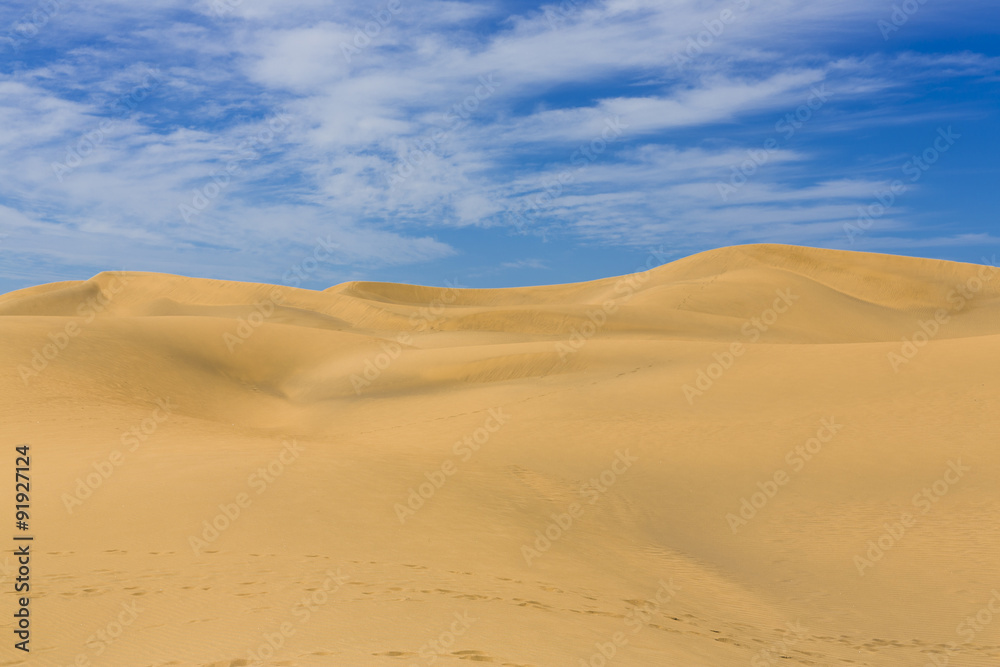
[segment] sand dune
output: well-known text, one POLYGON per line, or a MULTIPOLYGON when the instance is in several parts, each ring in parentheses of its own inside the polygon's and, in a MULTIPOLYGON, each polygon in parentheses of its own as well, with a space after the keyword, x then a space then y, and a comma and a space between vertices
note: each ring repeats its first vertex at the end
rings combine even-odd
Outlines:
MULTIPOLYGON (((717 249, 627 276, 585 283, 513 289, 459 289, 357 281, 318 291, 145 273, 103 273, 87 281, 43 285, 0 296, 0 394, 4 399, 3 442, 31 445, 33 486, 32 652, 5 649, 0 665, 461 665, 476 661, 508 666, 607 665, 1000 665, 1000 447, 1000 270, 980 265, 775 245, 717 249)), ((14 609, 14 560, 3 562, 5 608, 14 609)))

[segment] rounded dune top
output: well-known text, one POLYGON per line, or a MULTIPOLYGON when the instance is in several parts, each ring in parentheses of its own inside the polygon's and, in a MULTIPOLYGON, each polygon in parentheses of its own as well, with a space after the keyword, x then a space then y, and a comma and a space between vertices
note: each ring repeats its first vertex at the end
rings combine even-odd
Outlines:
POLYGON ((774 336, 775 342, 856 342, 898 339, 899 332, 912 328, 913 317, 924 317, 938 309, 956 309, 956 290, 973 290, 960 309, 964 324, 948 328, 953 337, 1000 333, 1000 272, 992 267, 938 260, 772 244, 757 244, 713 249, 629 275, 578 283, 511 288, 475 289, 449 285, 438 287, 380 282, 352 281, 320 291, 281 286, 137 272, 103 272, 88 280, 39 285, 0 296, 0 316, 73 317, 96 312, 113 317, 190 316, 237 319, 256 309, 268 311, 268 323, 343 330, 378 335, 412 329, 413 321, 432 309, 432 330, 561 336, 587 318, 592 310, 613 303, 616 317, 603 331, 696 339, 730 338, 734 327, 762 312, 781 293, 798 305, 780 324, 785 336, 774 336))
MULTIPOLYGON (((768 271, 777 278, 779 272, 798 275, 815 283, 860 300, 895 309, 914 309, 931 305, 952 289, 974 279, 981 271, 981 265, 895 255, 775 244, 754 244, 720 248, 689 256, 659 268, 672 279, 696 279, 754 270, 768 271)), ((983 284, 981 297, 1000 296, 1000 276, 983 284)))
MULTIPOLYGON (((394 304, 425 305, 446 297, 454 305, 483 306, 510 306, 536 303, 594 303, 622 292, 621 284, 631 276, 640 276, 631 284, 641 284, 645 288, 759 271, 778 279, 780 272, 797 275, 857 299, 891 308, 908 309, 924 307, 938 300, 943 287, 947 290, 976 276, 981 265, 932 259, 842 250, 836 250, 777 244, 750 244, 709 250, 651 268, 647 271, 585 282, 540 286, 479 289, 467 289, 456 286, 433 287, 383 282, 354 281, 328 288, 327 292, 394 304)), ((986 292, 993 295, 1000 294, 1000 288, 987 285, 986 292)))

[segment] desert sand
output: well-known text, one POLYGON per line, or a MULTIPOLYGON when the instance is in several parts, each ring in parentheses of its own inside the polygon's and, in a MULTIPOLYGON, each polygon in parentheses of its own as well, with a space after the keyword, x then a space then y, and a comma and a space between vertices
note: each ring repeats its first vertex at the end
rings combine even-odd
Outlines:
POLYGON ((42 285, 0 296, 0 349, 5 515, 13 526, 14 446, 30 444, 32 487, 31 653, 13 649, 14 547, 4 546, 1 665, 236 666, 242 665, 447 666, 480 662, 508 666, 1000 665, 1000 271, 989 266, 777 245, 752 245, 713 250, 660 266, 654 256, 634 274, 579 284, 507 289, 460 289, 355 281, 320 291, 142 273, 102 273, 87 281, 42 285))

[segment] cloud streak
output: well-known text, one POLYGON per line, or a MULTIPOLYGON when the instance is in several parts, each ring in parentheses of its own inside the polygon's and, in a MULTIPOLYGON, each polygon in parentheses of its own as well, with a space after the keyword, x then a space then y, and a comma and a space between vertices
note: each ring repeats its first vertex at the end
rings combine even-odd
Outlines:
MULTIPOLYGON (((840 225, 885 179, 829 157, 840 147, 817 140, 823 132, 849 134, 942 114, 941 106, 919 103, 918 93, 933 85, 996 86, 998 59, 987 54, 874 50, 835 56, 848 35, 874 29, 878 12, 860 0, 820 6, 795 0, 760 5, 743 0, 709 3, 626 0, 566 3, 514 11, 499 3, 436 2, 431 13, 401 0, 375 6, 314 0, 205 3, 194 6, 163 0, 142 6, 102 0, 85 8, 62 2, 43 25, 24 26, 33 4, 17 2, 0 11, 0 25, 30 38, 19 43, 0 74, 0 233, 7 234, 6 277, 21 279, 35 265, 69 273, 132 262, 139 268, 195 273, 212 264, 218 273, 260 278, 271 270, 246 267, 267 248, 267 266, 284 264, 322 234, 341 239, 337 266, 316 278, 333 280, 358 268, 420 263, 474 251, 439 238, 449 229, 475 227, 502 237, 524 232, 508 215, 559 182, 559 193, 534 210, 530 232, 578 243, 644 244, 654 241, 695 248, 711 239, 833 243, 840 225), (800 134, 777 148, 730 201, 720 202, 715 186, 819 86, 827 87, 834 98, 800 134), (610 121, 625 129, 594 158, 575 164, 580 149, 596 142, 610 121), (675 58, 693 43, 700 46, 680 68, 675 58), (145 85, 144 99, 121 109, 145 85)), ((883 229, 906 229, 906 209, 899 208, 883 229)), ((985 113, 972 95, 956 113, 985 113)), ((931 19, 940 12, 928 4, 919 19, 931 19)))

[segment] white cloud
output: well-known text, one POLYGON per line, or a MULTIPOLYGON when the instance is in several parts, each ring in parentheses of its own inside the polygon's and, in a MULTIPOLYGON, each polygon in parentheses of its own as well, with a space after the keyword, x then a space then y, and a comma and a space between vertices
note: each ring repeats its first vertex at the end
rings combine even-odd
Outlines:
POLYGON ((526 259, 509 262, 505 262, 501 264, 501 268, 518 270, 523 269, 527 269, 546 270, 550 268, 544 261, 536 258, 526 259))
MULTIPOLYGON (((829 86, 832 101, 809 127, 832 133, 930 118, 942 109, 912 106, 913 83, 958 77, 986 80, 996 75, 999 61, 969 52, 830 57, 822 46, 873 27, 881 10, 861 0, 833 3, 780 0, 771 3, 629 0, 566 3, 507 17, 502 3, 434 2, 386 13, 389 5, 303 0, 226 0, 223 14, 212 12, 213 0, 190 7, 174 0, 137 4, 103 0, 87 6, 66 5, 30 42, 54 53, 24 50, 22 65, 0 76, 0 223, 40 255, 94 257, 139 257, 165 263, 169 247, 193 251, 190 267, 223 253, 270 245, 289 253, 327 230, 342 236, 345 262, 419 262, 456 252, 431 236, 446 226, 509 225, 505 211, 530 203, 567 172, 571 179, 532 216, 532 226, 568 235, 624 243, 645 243, 659 234, 684 238, 785 234, 798 239, 835 235, 860 202, 868 202, 883 178, 824 164, 816 145, 783 139, 760 169, 725 202, 716 187, 774 132, 774 122, 808 100, 814 86, 829 86), (61 182, 51 169, 110 115, 107 105, 152 67, 160 79, 156 93, 110 131, 61 182), (287 116, 289 125, 247 159, 202 212, 185 221, 178 209, 207 187, 271 113, 287 116), (615 118, 624 130, 593 160, 571 163, 573 149, 600 136, 615 118), (734 17, 680 68, 675 62, 728 8, 734 17), (60 243, 48 250, 31 239, 42 228, 60 230, 60 243), (383 22, 362 48, 354 40, 381 11, 383 22), (482 76, 497 82, 487 95, 482 76), (359 49, 345 58, 343 44, 359 49)), ((903 225, 902 208, 885 225, 903 225)))

